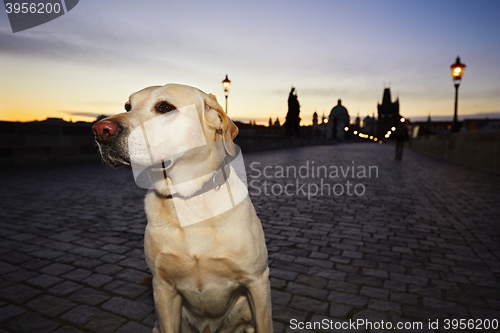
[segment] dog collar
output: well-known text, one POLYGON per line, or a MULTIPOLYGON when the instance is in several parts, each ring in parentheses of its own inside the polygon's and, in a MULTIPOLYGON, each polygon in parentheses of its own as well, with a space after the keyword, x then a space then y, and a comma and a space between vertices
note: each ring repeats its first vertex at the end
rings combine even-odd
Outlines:
MULTIPOLYGON (((217 191, 219 190, 221 186, 225 184, 231 173, 231 169, 229 165, 225 158, 220 167, 215 171, 210 179, 203 184, 201 188, 191 195, 191 197, 201 195, 212 190, 217 191)), ((180 197, 178 193, 171 194, 167 195, 163 195, 159 193, 155 190, 156 195, 162 198, 167 199, 171 199, 175 197, 180 197)))
POLYGON ((195 196, 203 194, 212 190, 218 191, 220 188, 226 181, 229 177, 231 171, 229 165, 223 162, 222 166, 214 172, 213 176, 208 181, 204 183, 202 187, 191 196, 195 196))

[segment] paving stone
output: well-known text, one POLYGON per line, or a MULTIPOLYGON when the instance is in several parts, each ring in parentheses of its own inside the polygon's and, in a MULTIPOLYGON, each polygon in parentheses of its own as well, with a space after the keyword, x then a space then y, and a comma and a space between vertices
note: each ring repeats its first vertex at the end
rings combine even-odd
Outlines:
POLYGON ((425 286, 424 287, 428 285, 428 278, 402 274, 396 273, 391 273, 390 275, 390 279, 394 281, 405 282, 403 283, 413 284, 421 286, 425 286))
POLYGON ((327 286, 328 280, 324 278, 314 276, 310 276, 302 274, 299 274, 295 280, 295 282, 308 285, 317 288, 323 288, 327 286))
POLYGON ((392 302, 384 301, 375 299, 371 299, 368 304, 368 307, 371 309, 383 312, 387 312, 401 314, 401 308, 400 304, 392 302))
POLYGON ((287 305, 290 301, 292 297, 292 294, 284 292, 279 291, 274 289, 271 289, 271 295, 273 304, 287 305))
POLYGON ((424 307, 427 309, 433 309, 442 312, 456 315, 465 317, 468 315, 467 311, 463 306, 456 303, 452 302, 445 301, 428 297, 424 297, 423 300, 424 307))
MULTIPOLYGON (((157 322, 157 317, 155 312, 153 312, 144 319, 142 320, 142 324, 150 327, 154 327, 156 320, 157 322)), ((152 300, 152 297, 151 298, 152 300)))
POLYGON ((364 329, 378 332, 381 331, 376 329, 376 324, 374 323, 381 323, 382 321, 387 322, 391 321, 388 315, 371 309, 366 309, 355 313, 353 316, 353 320, 365 319, 365 323, 363 326, 364 329))
POLYGON ((73 327, 67 326, 63 326, 65 327, 58 328, 58 329, 52 332, 56 333, 84 333, 84 331, 82 331, 73 327))
POLYGON ((276 289, 281 290, 285 288, 287 284, 288 283, 284 280, 279 279, 270 277, 270 282, 271 284, 273 289, 276 289))
POLYGON ((127 258, 125 255, 115 254, 106 254, 99 259, 103 261, 103 262, 115 264, 124 259, 127 258))
POLYGON ((116 333, 149 333, 151 332, 151 328, 134 322, 129 322, 123 326, 116 331, 116 333))
POLYGON ((137 303, 129 300, 118 297, 113 297, 101 306, 103 309, 124 317, 135 320, 140 320, 144 318, 151 312, 153 308, 146 304, 137 303))
POLYGON ((38 275, 38 273, 31 271, 30 271, 23 269, 19 269, 2 275, 3 279, 15 282, 21 282, 31 278, 37 275, 38 275))
POLYGON ((86 278, 90 276, 92 273, 92 271, 86 269, 80 268, 78 268, 66 274, 62 275, 63 278, 76 281, 82 281, 86 278))
POLYGON ((387 289, 393 291, 405 292, 407 290, 406 285, 404 282, 386 280, 383 285, 384 289, 387 289))
POLYGON ((9 263, 14 265, 18 265, 29 260, 33 260, 33 257, 24 253, 19 252, 15 251, 11 251, 7 253, 1 255, 2 261, 0 261, 0 274, 2 274, 2 272, 6 272, 4 267, 1 266, 5 264, 5 263, 9 263))
POLYGON ((333 291, 328 295, 328 300, 331 301, 342 304, 351 305, 358 308, 362 308, 367 304, 368 300, 366 297, 350 294, 333 291))
POLYGON ((297 277, 298 273, 289 271, 287 270, 279 269, 275 268, 271 268, 270 271, 270 276, 275 277, 277 277, 286 280, 293 281, 297 277))
POLYGON ((49 317, 56 317, 61 314, 76 306, 76 304, 63 299, 47 295, 42 295, 27 303, 27 306, 31 309, 35 311, 43 314, 49 317))
POLYGON ((146 274, 145 272, 136 270, 130 268, 126 268, 115 275, 115 277, 135 284, 142 283, 143 279, 150 274, 146 274))
POLYGON ((97 333, 112 333, 114 332, 127 321, 126 319, 107 312, 103 312, 87 323, 84 327, 87 330, 97 333))
POLYGON ((78 246, 73 248, 69 251, 69 252, 82 257, 87 258, 93 259, 97 259, 105 255, 106 253, 107 252, 96 249, 89 248, 85 247, 78 246))
POLYGON ((25 310, 21 308, 14 305, 7 305, 0 307, 0 322, 4 321, 5 320, 19 315, 25 312, 25 310))
POLYGON ((92 306, 95 306, 111 298, 112 297, 101 291, 93 289, 87 288, 81 288, 69 296, 68 299, 72 301, 77 303, 81 303, 92 306))
POLYGON ((327 260, 313 259, 314 258, 297 257, 294 261, 294 262, 302 264, 306 266, 321 267, 321 268, 330 269, 334 266, 334 263, 327 260))
POLYGON ((357 294, 360 286, 340 281, 329 281, 327 288, 327 289, 337 291, 350 293, 355 294, 357 294))
POLYGON ((293 308, 300 310, 310 311, 317 314, 326 314, 328 310, 329 304, 328 302, 321 301, 303 296, 295 295, 289 305, 293 308))
POLYGON ((123 270, 123 267, 111 264, 104 264, 95 268, 94 271, 101 274, 108 275, 114 275, 123 270))
POLYGON ((416 306, 419 302, 419 298, 421 298, 417 295, 405 293, 401 293, 395 292, 390 294, 390 300, 393 302, 406 305, 411 305, 416 306))
POLYGON ((323 289, 315 288, 300 284, 292 282, 290 282, 287 286, 286 291, 295 294, 312 297, 321 300, 325 300, 328 294, 328 291, 323 289))
POLYGON ((331 317, 340 318, 345 318, 353 308, 352 306, 345 305, 336 303, 331 301, 330 306, 329 314, 331 317))
POLYGON ((84 279, 82 282, 91 286, 97 288, 111 281, 112 281, 112 277, 107 275, 98 274, 94 274, 84 279))
POLYGON ((371 298, 374 298, 382 300, 388 300, 389 294, 389 293, 386 289, 376 288, 368 286, 363 286, 360 291, 360 295, 367 296, 371 298))
POLYGON ((346 276, 347 276, 347 273, 335 270, 329 270, 315 269, 313 268, 308 273, 308 275, 313 275, 323 277, 332 280, 344 281, 346 276), (314 269, 314 273, 312 270, 314 269))
POLYGON ((3 262, 0 261, 0 275, 10 272, 15 271, 19 268, 15 266, 7 263, 3 262))
POLYGON ((367 285, 375 287, 382 287, 385 280, 377 277, 360 275, 358 274, 348 274, 346 278, 346 282, 353 284, 363 285, 367 285))
POLYGON ((41 274, 37 276, 27 280, 26 282, 32 285, 42 288, 48 288, 54 285, 63 281, 63 279, 49 275, 45 274, 41 274))
POLYGON ((102 312, 98 308, 92 307, 85 305, 80 305, 75 308, 67 312, 61 316, 61 319, 70 322, 79 326, 83 325, 102 312))
POLYGON ((41 259, 50 260, 54 259, 63 255, 65 254, 63 252, 50 249, 41 249, 43 250, 32 252, 31 255, 37 257, 41 259))
POLYGON ((367 268, 363 268, 362 272, 365 275, 377 277, 384 279, 387 279, 389 276, 388 272, 384 270, 380 270, 367 268))
POLYGON ((65 281, 60 283, 59 283, 47 290, 50 293, 59 296, 65 296, 83 287, 82 285, 69 281, 65 281))
POLYGON ((43 317, 40 314, 32 312, 28 312, 8 320, 3 326, 7 331, 14 332, 30 333, 32 332, 41 333, 45 333, 52 332, 60 326, 59 324, 43 317))
MULTIPOLYGON (((96 259, 85 258, 81 258, 81 259, 75 261, 73 264, 76 266, 91 270, 92 269, 102 264, 103 262, 96 259)), ((99 258, 102 259, 102 258, 103 257, 99 258)))
POLYGON ((28 299, 32 298, 41 293, 41 291, 27 286, 10 282, 4 282, 0 284, 0 297, 9 301, 16 304, 24 303, 28 299))
POLYGON ((284 331, 286 327, 285 325, 279 322, 275 321, 273 321, 273 332, 275 333, 279 333, 284 331))
POLYGON ((472 306, 469 308, 471 315, 471 317, 475 319, 488 319, 491 321, 490 322, 496 319, 500 318, 500 311, 497 307, 497 309, 490 309, 479 307, 472 306))
POLYGON ((117 263, 119 265, 135 269, 143 271, 146 271, 148 267, 144 259, 134 258, 127 258, 117 263))
POLYGON ((74 267, 69 265, 68 265, 56 263, 49 265, 41 269, 40 268, 40 272, 55 276, 58 276, 74 269, 74 267))
POLYGON ((115 280, 104 286, 103 289, 128 298, 135 298, 145 292, 151 289, 137 284, 133 284, 119 280, 115 280))
POLYGON ((342 256, 349 258, 355 258, 359 259, 363 258, 363 254, 362 252, 358 252, 354 251, 345 250, 342 252, 342 256))
POLYGON ((281 322, 285 324, 286 325, 288 325, 291 319, 295 319, 299 321, 303 321, 307 318, 307 313, 303 311, 294 310, 290 308, 279 305, 275 305, 277 306, 273 306, 273 319, 281 322))

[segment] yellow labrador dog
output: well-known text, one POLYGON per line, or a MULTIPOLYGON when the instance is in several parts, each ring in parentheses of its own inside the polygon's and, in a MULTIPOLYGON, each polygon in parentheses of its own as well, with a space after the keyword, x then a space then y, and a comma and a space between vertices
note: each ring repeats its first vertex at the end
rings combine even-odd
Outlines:
POLYGON ((125 106, 126 112, 101 120, 92 127, 103 161, 112 167, 125 166, 133 169, 138 180, 146 174, 152 185, 145 199, 145 206, 148 222, 145 232, 145 256, 153 277, 154 298, 158 320, 153 333, 268 333, 272 332, 272 319, 267 251, 262 227, 246 190, 242 185, 229 161, 239 154, 232 140, 237 135, 238 129, 223 111, 214 96, 189 86, 169 84, 146 88, 131 95, 125 106))

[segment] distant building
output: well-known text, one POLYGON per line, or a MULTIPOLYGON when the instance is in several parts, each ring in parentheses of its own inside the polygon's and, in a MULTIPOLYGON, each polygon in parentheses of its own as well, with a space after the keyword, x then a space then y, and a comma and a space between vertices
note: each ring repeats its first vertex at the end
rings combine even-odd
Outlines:
POLYGON ((398 124, 400 118, 399 109, 399 99, 392 103, 390 88, 385 88, 383 95, 382 103, 377 105, 378 112, 377 129, 377 135, 382 138, 390 129, 398 124))
POLYGON ((376 136, 377 134, 377 121, 373 114, 373 117, 367 116, 363 119, 363 132, 370 135, 376 136))
POLYGON ((279 119, 279 117, 277 117, 275 122, 274 123, 274 127, 280 128, 281 126, 279 119))
POLYGON ((500 119, 493 119, 485 118, 481 119, 477 118, 473 118, 469 119, 464 119, 463 124, 462 131, 473 132, 487 132, 500 131, 500 119))
POLYGON ((339 99, 337 106, 333 107, 330 113, 327 123, 327 128, 329 129, 327 133, 327 138, 344 139, 345 135, 345 131, 344 128, 349 126, 350 118, 348 111, 342 104, 341 99, 339 99))
POLYGON ((359 112, 358 111, 357 116, 355 120, 355 125, 357 129, 361 129, 361 121, 359 116, 359 112))

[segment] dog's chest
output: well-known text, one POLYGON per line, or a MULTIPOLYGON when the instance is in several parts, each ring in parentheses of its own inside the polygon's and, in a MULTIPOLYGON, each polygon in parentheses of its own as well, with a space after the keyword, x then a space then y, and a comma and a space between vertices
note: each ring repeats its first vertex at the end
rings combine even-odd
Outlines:
POLYGON ((226 311, 226 306, 236 300, 239 288, 248 277, 248 273, 243 270, 237 262, 229 258, 220 258, 212 257, 209 253, 201 256, 191 255, 188 253, 182 252, 177 254, 169 253, 159 253, 156 258, 155 265, 157 265, 155 277, 166 281, 176 289, 183 297, 191 307, 191 311, 214 316, 220 315, 226 311))

